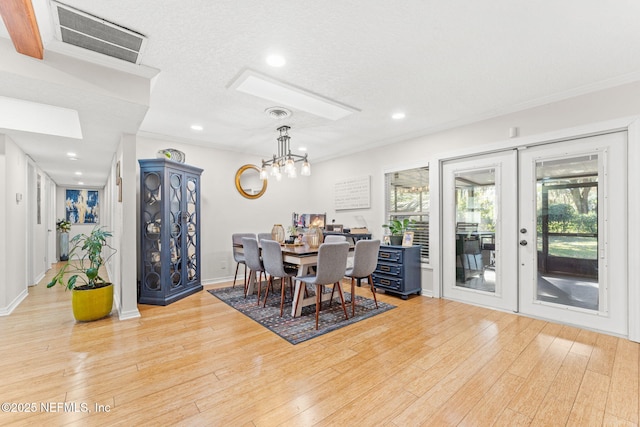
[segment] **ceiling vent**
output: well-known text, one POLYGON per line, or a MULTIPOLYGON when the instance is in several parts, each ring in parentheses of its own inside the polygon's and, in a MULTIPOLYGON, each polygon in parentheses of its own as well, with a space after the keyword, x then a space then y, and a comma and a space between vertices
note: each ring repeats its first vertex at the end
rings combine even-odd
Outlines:
POLYGON ((53 16, 56 27, 57 36, 62 42, 135 64, 139 64, 142 52, 147 40, 145 36, 128 29, 70 7, 60 3, 52 2, 53 10, 53 16))
POLYGON ((265 112, 268 116, 274 119, 281 119, 286 118, 291 116, 291 111, 285 108, 281 107, 273 107, 265 109, 265 112))

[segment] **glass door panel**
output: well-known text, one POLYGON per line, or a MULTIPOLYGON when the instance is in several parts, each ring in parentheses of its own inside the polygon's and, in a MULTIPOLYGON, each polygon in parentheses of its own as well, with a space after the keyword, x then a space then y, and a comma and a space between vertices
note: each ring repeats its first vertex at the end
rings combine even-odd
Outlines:
POLYGON ((170 268, 170 273, 172 288, 179 288, 183 286, 182 277, 183 260, 182 259, 183 243, 181 239, 183 223, 182 218, 183 193, 182 186, 182 174, 178 173, 170 172, 169 185, 170 213, 169 211, 170 219, 170 259, 171 263, 170 268))
POLYGON ((537 263, 538 274, 536 300, 594 310, 599 310, 598 247, 598 154, 548 161, 536 161, 537 263))
POLYGON ((495 237, 496 224, 495 207, 497 203, 495 179, 495 168, 477 170, 455 173, 456 213, 456 286, 479 290, 495 293, 495 237))
POLYGON ((198 219, 196 213, 197 212, 198 190, 197 180, 193 177, 189 177, 187 180, 186 189, 186 199, 187 215, 185 215, 187 223, 186 245, 188 280, 191 281, 198 279, 197 274, 198 254, 197 247, 197 223, 198 219))
POLYGON ((516 172, 516 152, 508 151, 465 159, 448 161, 443 164, 443 238, 442 242, 443 278, 443 297, 506 310, 517 310, 517 252, 516 248, 517 204, 513 202, 517 197, 516 172))

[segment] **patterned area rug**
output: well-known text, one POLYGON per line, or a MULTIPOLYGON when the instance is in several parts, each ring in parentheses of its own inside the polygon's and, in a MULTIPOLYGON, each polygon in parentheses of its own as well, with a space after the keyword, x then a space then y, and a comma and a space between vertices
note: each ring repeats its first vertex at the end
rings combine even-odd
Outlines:
MULTIPOLYGON (((242 285, 234 287, 230 287, 208 290, 211 294, 270 330, 294 345, 385 312, 396 307, 390 304, 378 301, 378 308, 377 310, 373 299, 356 296, 355 316, 351 317, 351 297, 349 292, 344 292, 345 302, 349 319, 345 320, 339 297, 336 291, 333 302, 330 307, 327 301, 322 303, 319 319, 318 331, 315 328, 315 305, 303 307, 301 317, 292 318, 291 314, 291 298, 287 289, 283 316, 280 318, 280 295, 279 286, 276 284, 276 292, 270 292, 266 307, 262 306, 264 299, 264 290, 261 294, 261 305, 257 306, 257 295, 250 295, 245 299, 242 285)), ((311 294, 315 292, 309 288, 311 294)))

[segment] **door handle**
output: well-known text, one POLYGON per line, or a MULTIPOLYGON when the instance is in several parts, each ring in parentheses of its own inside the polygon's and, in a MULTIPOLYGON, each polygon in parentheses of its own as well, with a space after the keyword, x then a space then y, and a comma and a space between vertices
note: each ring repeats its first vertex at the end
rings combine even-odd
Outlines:
POLYGON ((525 246, 529 243, 525 240, 522 240, 518 243, 522 246, 525 246))

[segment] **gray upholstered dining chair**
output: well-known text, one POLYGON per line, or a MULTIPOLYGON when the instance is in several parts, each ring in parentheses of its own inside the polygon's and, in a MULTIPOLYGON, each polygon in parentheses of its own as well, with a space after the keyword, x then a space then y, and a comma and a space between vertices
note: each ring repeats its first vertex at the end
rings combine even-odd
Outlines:
POLYGON ((246 289, 247 278, 246 274, 247 270, 244 254, 239 250, 238 246, 242 245, 242 237, 256 238, 254 233, 233 233, 232 236, 232 251, 234 260, 236 263, 236 268, 232 287, 235 287, 238 271, 240 264, 244 265, 244 285, 246 289))
POLYGON ((273 240, 272 234, 270 233, 258 233, 257 236, 258 242, 260 243, 264 240, 273 240))
POLYGON ((355 279, 367 278, 375 303, 377 309, 378 307, 375 289, 373 282, 372 273, 376 270, 378 259, 378 254, 380 246, 380 240, 360 240, 356 242, 353 260, 353 266, 345 271, 345 276, 351 277, 351 292, 352 316, 355 315, 355 279))
POLYGON ((290 294, 293 299, 293 283, 292 278, 297 274, 297 270, 288 269, 284 263, 280 244, 273 240, 266 239, 261 241, 262 251, 262 257, 264 268, 269 277, 263 306, 267 306, 266 305, 270 287, 273 291, 273 284, 274 278, 281 278, 281 283, 280 315, 282 318, 286 289, 286 282, 289 281, 290 294))
POLYGON ((344 276, 346 267, 349 248, 348 242, 341 242, 339 243, 324 243, 319 246, 318 253, 316 274, 298 277, 295 278, 296 281, 301 282, 301 286, 306 286, 306 284, 311 284, 316 286, 316 303, 315 326, 318 330, 318 322, 321 303, 321 297, 323 292, 324 286, 331 285, 337 287, 341 300, 342 307, 345 315, 345 319, 348 319, 344 298, 340 282, 344 276))
POLYGON ((249 238, 246 237, 242 238, 243 250, 245 257, 245 262, 250 271, 249 278, 245 287, 245 298, 247 297, 248 285, 252 275, 256 281, 258 297, 258 306, 260 301, 261 285, 262 274, 265 272, 263 262, 260 255, 260 250, 256 238, 249 238))
POLYGON ((342 235, 328 235, 324 236, 324 243, 332 243, 345 242, 346 240, 346 236, 342 235))

